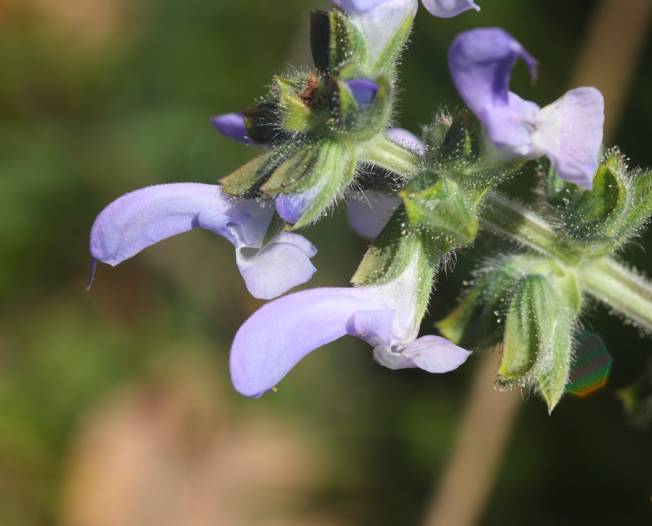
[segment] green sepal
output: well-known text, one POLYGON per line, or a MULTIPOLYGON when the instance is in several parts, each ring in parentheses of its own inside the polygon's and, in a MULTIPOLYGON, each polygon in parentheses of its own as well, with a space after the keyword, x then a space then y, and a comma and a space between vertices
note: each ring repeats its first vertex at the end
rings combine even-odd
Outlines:
POLYGON ((465 193, 461 187, 455 182, 446 178, 440 178, 431 186, 422 190, 412 191, 413 185, 411 185, 400 194, 404 204, 408 221, 412 227, 427 234, 430 238, 442 241, 452 247, 458 245, 465 245, 474 241, 478 233, 479 225, 476 207, 466 199, 465 193))
POLYGON ((503 384, 518 383, 525 384, 530 378, 539 357, 554 334, 554 322, 551 311, 558 309, 559 301, 553 288, 545 276, 538 274, 534 274, 523 277, 513 292, 513 297, 507 313, 502 357, 498 372, 498 381, 503 384))
POLYGON ((440 112, 426 129, 424 135, 426 142, 425 166, 429 168, 432 174, 443 175, 456 182, 463 188, 468 201, 479 205, 489 191, 495 188, 522 167, 523 161, 514 162, 497 159, 493 153, 485 150, 486 143, 480 122, 469 110, 458 110, 453 116, 446 112, 440 112))
POLYGON ((413 256, 415 248, 421 241, 419 236, 409 228, 405 207, 399 207, 390 219, 380 234, 368 249, 364 257, 351 280, 352 285, 360 285, 381 284, 395 279, 406 267, 413 256))
POLYGON ((339 10, 332 10, 328 12, 314 11, 311 15, 311 48, 314 64, 323 75, 336 75, 342 67, 352 63, 361 66, 367 63, 367 47, 363 36, 347 16, 339 10))
POLYGON ((261 193, 268 198, 276 197, 281 194, 301 194, 306 193, 309 197, 309 204, 301 217, 290 229, 295 230, 301 228, 318 220, 346 190, 353 180, 355 174, 357 159, 355 149, 348 148, 335 140, 327 139, 308 145, 278 166, 273 172, 269 178, 260 188, 261 193))
POLYGON ((535 386, 548 405, 549 411, 553 410, 563 395, 569 378, 572 355, 572 328, 575 314, 560 295, 549 278, 542 274, 530 274, 521 279, 514 292, 507 314, 502 357, 498 372, 498 384, 503 385, 517 385, 523 387, 535 386))
POLYGON ((572 358, 572 328, 573 318, 562 309, 558 314, 553 333, 550 337, 544 353, 540 358, 546 363, 539 363, 535 374, 536 388, 547 404, 550 414, 564 395, 570 377, 572 358))
MULTIPOLYGON (((280 125, 282 129, 290 133, 306 133, 318 125, 319 121, 317 114, 306 103, 297 89, 294 82, 284 77, 276 76, 274 79, 274 89, 280 114, 280 125)), ((303 91, 314 89, 311 85, 313 83, 317 84, 319 80, 312 77, 308 77, 307 86, 305 86, 303 91)))
POLYGON ((436 133, 429 136, 427 145, 428 149, 427 159, 431 162, 461 165, 472 164, 478 161, 482 151, 483 137, 480 123, 474 115, 467 109, 457 111, 452 117, 444 113, 438 115, 432 126, 436 133), (448 124, 445 135, 442 128, 448 124))
POLYGON ((373 63, 369 63, 369 71, 372 73, 384 73, 393 74, 396 68, 402 52, 409 38, 412 29, 414 18, 413 16, 407 16, 397 29, 384 48, 373 63))
POLYGON ((323 216, 347 190, 355 178, 357 162, 357 156, 355 150, 347 149, 343 144, 335 143, 330 158, 314 170, 313 175, 319 173, 320 180, 315 182, 316 193, 312 198, 310 204, 296 224, 292 226, 292 230, 297 230, 315 222, 323 216))
POLYGON ((361 107, 348 87, 345 81, 356 77, 355 72, 345 73, 338 79, 333 81, 331 120, 329 126, 334 135, 341 136, 358 141, 363 141, 373 138, 387 128, 391 117, 392 97, 392 91, 389 79, 384 76, 370 79, 377 83, 379 88, 374 99, 368 107, 361 107))
POLYGON ((623 238, 628 239, 639 232, 649 221, 652 214, 652 171, 645 171, 643 172, 634 172, 630 177, 630 183, 629 190, 631 197, 628 209, 622 220, 621 233, 623 238))
POLYGON ((514 288, 523 274, 510 261, 506 261, 495 269, 485 273, 476 278, 472 286, 460 301, 455 309, 444 318, 436 323, 438 330, 447 338, 457 344, 467 348, 481 350, 489 348, 503 341, 504 327, 504 317, 514 288))
POLYGON ((255 194, 259 188, 287 158, 291 156, 295 151, 295 147, 279 147, 268 150, 245 164, 230 174, 224 177, 220 180, 220 184, 223 190, 230 195, 239 196, 249 196, 255 194))
POLYGON ((594 179, 592 189, 582 193, 576 201, 566 209, 564 220, 567 230, 573 241, 588 242, 609 242, 618 234, 620 221, 626 208, 628 197, 628 191, 623 168, 618 157, 611 157, 601 165, 594 179))
POLYGON ((274 197, 280 193, 297 192, 304 188, 314 184, 313 174, 315 166, 321 161, 323 163, 325 157, 329 156, 330 150, 328 144, 323 147, 318 143, 313 143, 306 146, 284 161, 275 168, 266 181, 259 189, 266 197, 274 197))

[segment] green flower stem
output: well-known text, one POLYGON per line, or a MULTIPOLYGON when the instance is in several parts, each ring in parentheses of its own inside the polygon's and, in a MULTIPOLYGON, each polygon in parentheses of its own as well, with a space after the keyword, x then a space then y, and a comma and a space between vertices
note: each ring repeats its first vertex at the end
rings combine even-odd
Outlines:
MULTIPOLYGON (((563 248, 553 227, 536 214, 497 192, 493 192, 487 195, 480 217, 481 224, 485 230, 504 236, 520 244, 559 261, 570 269, 574 269, 582 290, 644 329, 652 331, 652 283, 648 280, 611 258, 605 257, 588 260, 563 248)), ((418 156, 381 137, 370 142, 362 155, 364 160, 408 178, 418 170, 421 162, 418 156)))
POLYGON ((615 310, 647 331, 652 331, 652 285, 650 281, 611 258, 601 258, 584 267, 578 273, 580 285, 586 292, 615 310))

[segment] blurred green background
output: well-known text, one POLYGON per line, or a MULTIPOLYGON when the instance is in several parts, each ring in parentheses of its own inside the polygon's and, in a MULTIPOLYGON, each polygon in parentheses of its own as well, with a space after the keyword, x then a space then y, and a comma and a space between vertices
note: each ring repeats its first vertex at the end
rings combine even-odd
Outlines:
MULTIPOLYGON (((6 0, 0 3, 0 286, 0 526, 68 526, 417 525, 450 455, 476 361, 445 377, 411 371, 394 373, 375 364, 366 345, 347 338, 311 356, 292 372, 275 394, 253 402, 234 395, 228 380, 228 348, 238 325, 261 304, 248 296, 236 270, 231 245, 205 232, 195 232, 164 242, 115 269, 100 267, 93 291, 84 292, 89 263, 87 242, 90 225, 103 206, 123 193, 150 184, 177 181, 213 182, 253 156, 253 151, 213 133, 209 116, 249 106, 274 74, 290 64, 309 65, 307 16, 311 8, 327 6, 326 0, 6 0)), ((566 398, 551 417, 536 397, 524 402, 482 525, 633 525, 652 523, 652 442, 650 433, 629 424, 615 393, 644 371, 652 343, 596 305, 585 324, 602 335, 616 362, 607 388, 587 399, 566 398)), ((482 12, 442 21, 419 12, 413 42, 402 64, 401 124, 416 130, 442 105, 459 105, 446 69, 446 48, 459 30, 482 25, 507 27, 541 62, 540 81, 532 87, 520 68, 514 81, 522 95, 544 103, 554 100, 567 87, 595 2, 486 0, 482 12)), ((637 165, 651 166, 652 45, 645 47, 615 140, 637 165)), ((341 212, 305 233, 319 248, 315 284, 345 285, 366 247, 350 232, 341 212)), ((431 322, 453 306, 462 284, 488 244, 459 255, 456 269, 440 283, 431 308, 431 322)), ((649 233, 628 251, 628 258, 641 269, 652 273, 649 233)))

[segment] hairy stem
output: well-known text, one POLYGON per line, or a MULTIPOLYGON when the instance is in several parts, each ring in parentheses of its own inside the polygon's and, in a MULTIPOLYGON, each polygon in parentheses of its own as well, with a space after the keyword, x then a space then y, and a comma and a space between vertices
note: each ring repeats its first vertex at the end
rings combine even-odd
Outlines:
POLYGON ((640 327, 652 332, 652 285, 650 281, 611 258, 603 258, 593 262, 578 272, 581 287, 589 294, 636 323, 640 327))
MULTIPOLYGON (((500 235, 552 258, 575 270, 583 291, 587 293, 644 329, 652 331, 652 283, 628 268, 611 258, 586 259, 562 248, 555 231, 552 226, 541 217, 497 192, 492 192, 487 197, 480 218, 482 226, 488 231, 500 235)), ((413 174, 418 170, 420 161, 418 157, 388 140, 381 139, 371 142, 363 158, 368 161, 390 171, 401 174, 413 174)))

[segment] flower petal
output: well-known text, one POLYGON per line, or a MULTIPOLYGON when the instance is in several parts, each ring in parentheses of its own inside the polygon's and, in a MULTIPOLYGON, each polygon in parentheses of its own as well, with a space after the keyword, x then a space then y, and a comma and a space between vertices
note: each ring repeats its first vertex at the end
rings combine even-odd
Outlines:
POLYGON ((347 334, 347 326, 352 315, 358 311, 379 308, 364 288, 319 288, 298 292, 278 299, 265 305, 252 315, 241 327, 236 335, 232 346, 230 360, 231 376, 235 389, 245 396, 256 397, 273 388, 301 359, 314 350, 347 334))
POLYGON ((511 35, 499 28, 474 29, 460 34, 453 43, 449 52, 449 65, 454 82, 459 93, 466 104, 484 125, 489 139, 500 149, 510 154, 525 156, 532 154, 531 137, 539 107, 535 104, 524 100, 509 91, 509 86, 512 68, 519 58, 524 60, 528 66, 532 77, 536 77, 536 60, 511 35))
POLYGON ((310 280, 316 270, 310 260, 317 252, 315 247, 308 241, 300 235, 288 233, 282 233, 277 239, 260 250, 244 247, 237 250, 236 254, 238 266, 243 277, 248 290, 254 297, 266 300, 276 298, 289 290, 310 280))
POLYGON ((512 68, 519 58, 524 60, 528 66, 532 77, 536 77, 537 61, 510 34, 499 28, 482 28, 464 32, 457 36, 449 50, 449 65, 456 88, 467 105, 480 118, 495 106, 504 106, 509 104, 509 86, 512 68))
POLYGON ((332 0, 344 10, 350 13, 354 22, 365 38, 369 55, 369 64, 374 65, 393 38, 406 21, 414 18, 418 9, 418 0, 332 0))
POLYGON ((415 366, 431 373, 445 373, 456 369, 463 364, 472 353, 454 344, 448 340, 438 336, 428 335, 417 339, 403 351, 404 357, 409 359, 413 362, 415 366))
POLYGON ((244 113, 236 112, 216 116, 211 119, 212 124, 217 131, 223 135, 242 143, 249 145, 255 143, 248 136, 246 126, 244 113))
POLYGON ((571 90, 556 102, 544 108, 539 112, 536 132, 533 137, 533 144, 549 157, 557 173, 564 179, 588 189, 592 187, 593 179, 598 168, 600 151, 602 145, 604 120, 604 98, 597 89, 588 87, 571 90))
POLYGON ((376 82, 366 78, 359 78, 346 81, 346 84, 349 89, 358 103, 363 109, 369 106, 374 100, 380 88, 376 82))
POLYGON ((400 198, 371 190, 363 192, 356 192, 351 194, 348 201, 347 212, 347 216, 350 224, 354 231, 360 236, 367 239, 375 239, 380 233, 400 203, 400 198))
POLYGON ((349 13, 361 13, 371 9, 389 0, 331 0, 332 4, 333 3, 342 10, 349 13))
POLYGON ((227 224, 232 220, 228 213, 233 206, 232 201, 224 195, 218 186, 198 183, 177 183, 146 187, 124 195, 109 205, 100 213, 92 227, 90 245, 92 255, 95 259, 114 266, 135 255, 144 249, 166 238, 200 227, 206 228, 219 235, 231 238, 227 224))
POLYGON ((391 128, 386 131, 386 137, 391 141, 411 151, 419 156, 423 156, 425 153, 425 146, 424 142, 408 130, 401 128, 391 128))
POLYGON ((392 370, 399 370, 411 368, 415 368, 416 366, 412 360, 404 355, 401 350, 393 350, 385 345, 381 345, 374 348, 374 360, 381 365, 392 370))
POLYGON ((468 10, 473 9, 480 12, 480 8, 473 0, 422 0, 425 8, 434 16, 444 18, 448 18, 456 16, 468 10))
POLYGON ((394 310, 388 309, 383 309, 379 310, 365 310, 354 313, 349 322, 347 329, 349 334, 364 340, 371 345, 375 347, 381 345, 390 346, 393 339, 393 325, 396 314, 394 310))
POLYGON ((311 204, 317 195, 324 187, 324 183, 320 183, 304 191, 297 193, 280 194, 275 200, 275 205, 277 213, 286 223, 293 224, 297 223, 311 204))

